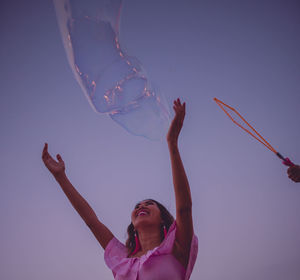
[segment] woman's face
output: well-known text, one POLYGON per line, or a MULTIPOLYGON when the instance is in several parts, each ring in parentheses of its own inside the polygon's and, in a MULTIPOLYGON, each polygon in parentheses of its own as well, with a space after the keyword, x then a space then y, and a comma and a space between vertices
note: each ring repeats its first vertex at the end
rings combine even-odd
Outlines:
POLYGON ((146 200, 142 201, 137 204, 132 212, 131 216, 131 220, 133 225, 136 229, 141 226, 146 225, 155 225, 160 226, 162 222, 160 211, 156 203, 150 200, 146 200))

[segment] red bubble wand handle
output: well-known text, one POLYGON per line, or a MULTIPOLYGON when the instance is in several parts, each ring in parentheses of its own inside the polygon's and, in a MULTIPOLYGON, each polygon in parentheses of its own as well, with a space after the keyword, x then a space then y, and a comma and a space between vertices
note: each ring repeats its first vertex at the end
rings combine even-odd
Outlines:
POLYGON ((288 158, 283 157, 280 153, 275 150, 255 129, 243 118, 237 110, 232 107, 231 107, 220 100, 216 98, 214 98, 214 100, 220 107, 231 120, 237 125, 265 146, 279 157, 282 161, 282 163, 288 166, 294 166, 294 163, 288 158), (231 111, 237 115, 248 127, 249 128, 247 128, 243 126, 239 123, 230 115, 229 111, 231 111))

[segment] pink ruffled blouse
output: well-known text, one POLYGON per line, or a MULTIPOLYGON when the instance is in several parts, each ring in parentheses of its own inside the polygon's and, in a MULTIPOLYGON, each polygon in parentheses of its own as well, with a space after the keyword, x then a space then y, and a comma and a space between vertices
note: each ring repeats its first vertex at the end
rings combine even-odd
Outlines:
POLYGON ((197 257, 198 249, 198 239, 194 234, 191 244, 190 254, 187 269, 185 269, 182 265, 172 254, 173 245, 175 240, 176 228, 176 222, 174 221, 170 228, 166 237, 160 245, 152 250, 149 251, 144 255, 140 257, 130 258, 127 257, 128 253, 127 248, 119 241, 114 237, 108 244, 105 250, 104 257, 106 264, 112 271, 115 279, 120 280, 165 280, 169 279, 176 280, 187 280, 189 279, 197 257))

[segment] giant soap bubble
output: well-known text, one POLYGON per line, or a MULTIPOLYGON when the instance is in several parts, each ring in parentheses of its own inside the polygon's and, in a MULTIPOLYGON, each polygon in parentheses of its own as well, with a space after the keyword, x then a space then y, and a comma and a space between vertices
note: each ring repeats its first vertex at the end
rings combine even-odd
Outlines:
POLYGON ((169 110, 163 98, 150 82, 140 62, 134 57, 127 55, 121 48, 119 40, 119 29, 122 0, 53 0, 62 37, 69 63, 78 82, 94 110, 99 113, 108 113, 111 118, 132 134, 139 135, 152 139, 159 139, 165 134, 169 121, 169 110))

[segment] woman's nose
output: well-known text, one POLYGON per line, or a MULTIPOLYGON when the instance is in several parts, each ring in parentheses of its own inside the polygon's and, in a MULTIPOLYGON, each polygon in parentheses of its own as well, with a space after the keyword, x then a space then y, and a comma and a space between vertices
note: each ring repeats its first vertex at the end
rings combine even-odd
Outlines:
POLYGON ((138 210, 142 208, 146 208, 146 205, 142 203, 140 204, 139 205, 137 209, 138 210))

